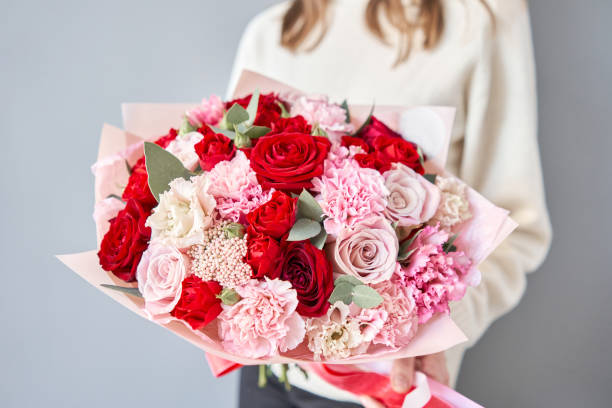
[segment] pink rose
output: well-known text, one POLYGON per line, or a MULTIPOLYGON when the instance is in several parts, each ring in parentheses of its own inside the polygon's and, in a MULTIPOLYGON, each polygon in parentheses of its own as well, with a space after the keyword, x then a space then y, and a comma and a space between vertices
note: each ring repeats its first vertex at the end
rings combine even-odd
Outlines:
POLYGON ((143 254, 137 269, 137 273, 138 287, 145 301, 145 310, 150 318, 166 318, 169 316, 162 316, 171 312, 179 301, 182 290, 182 282, 187 275, 188 265, 188 259, 176 248, 156 243, 152 243, 149 247, 143 254))
POLYGON ((399 249, 398 239, 389 221, 382 217, 372 217, 357 224, 350 228, 346 228, 340 231, 333 248, 333 258, 337 267, 342 272, 354 276, 365 283, 371 284, 389 280, 396 268, 396 260, 399 249))
POLYGON ((110 220, 114 218, 125 206, 125 203, 118 199, 113 197, 109 197, 95 204, 93 216, 96 225, 97 241, 99 244, 110 228, 110 220))
POLYGON ((405 165, 400 163, 394 163, 391 169, 383 174, 385 181, 385 185, 389 191, 389 195, 387 199, 386 215, 391 219, 398 222, 400 226, 413 226, 418 225, 427 221, 433 217, 439 205, 441 196, 439 188, 405 165))
POLYGON ((234 288, 242 299, 233 306, 223 305, 223 312, 218 316, 219 322, 219 334, 227 351, 251 358, 269 357, 295 348, 303 341, 305 334, 305 322, 296 311, 298 303, 297 294, 289 282, 277 279, 271 280, 266 277, 266 281, 252 280, 245 285, 234 288))

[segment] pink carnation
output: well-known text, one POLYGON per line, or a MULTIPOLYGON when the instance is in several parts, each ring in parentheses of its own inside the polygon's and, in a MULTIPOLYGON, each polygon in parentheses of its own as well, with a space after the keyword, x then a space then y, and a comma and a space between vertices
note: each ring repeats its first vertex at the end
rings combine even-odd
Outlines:
POLYGON ((326 163, 325 174, 319 178, 313 178, 313 190, 320 193, 319 199, 324 213, 327 217, 324 223, 325 228, 328 233, 335 235, 344 227, 350 227, 367 218, 377 215, 382 215, 385 210, 387 203, 385 198, 389 193, 385 185, 383 176, 377 170, 360 167, 358 163, 352 159, 347 159, 340 162, 338 167, 331 163, 326 163))
POLYGON ((413 289, 420 323, 425 323, 437 312, 448 313, 449 309, 448 303, 462 298, 469 283, 472 266, 471 262, 462 251, 445 253, 442 245, 449 240, 449 233, 436 226, 426 226, 408 249, 414 251, 408 260, 407 265, 401 268, 399 274, 404 285, 413 289))
POLYGON ((205 124, 216 125, 223 118, 224 103, 217 95, 211 95, 209 99, 203 99, 200 105, 186 112, 186 116, 191 124, 191 125, 199 128, 205 124))
POLYGON ((296 311, 298 303, 296 290, 292 289, 290 283, 277 279, 271 280, 266 278, 266 281, 250 280, 246 285, 234 288, 242 299, 233 306, 223 305, 223 312, 218 316, 219 322, 219 334, 227 351, 251 358, 260 358, 273 356, 279 352, 284 352, 295 348, 303 341, 305 334, 305 322, 296 311))
POLYGON ((264 192, 257 180, 256 174, 251 168, 248 160, 243 152, 237 151, 236 156, 231 160, 218 163, 208 174, 210 182, 208 189, 208 193, 214 197, 217 203, 216 209, 223 219, 239 222, 243 219, 245 215, 269 200, 273 190, 264 192))
POLYGON ((354 128, 352 124, 346 122, 346 111, 339 104, 330 103, 326 96, 289 96, 288 100, 291 105, 291 116, 302 115, 312 126, 317 125, 326 132, 332 141, 339 141, 342 135, 353 132, 354 128))

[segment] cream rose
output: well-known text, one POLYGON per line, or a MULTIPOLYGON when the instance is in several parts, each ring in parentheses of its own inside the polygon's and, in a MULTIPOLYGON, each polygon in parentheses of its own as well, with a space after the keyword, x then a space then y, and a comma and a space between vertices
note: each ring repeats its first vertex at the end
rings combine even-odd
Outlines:
POLYGON ((188 259, 176 248, 160 244, 153 243, 149 247, 143 254, 137 269, 137 273, 138 287, 145 301, 145 312, 152 318, 161 318, 173 310, 180 298, 182 289, 182 282, 187 274, 188 266, 188 259))
POLYGON ((202 242, 204 237, 204 231, 211 226, 212 222, 211 214, 214 208, 214 198, 206 193, 206 187, 205 174, 197 177, 193 177, 190 181, 180 178, 174 180, 169 184, 171 189, 161 194, 158 206, 154 208, 152 215, 147 220, 146 225, 152 228, 152 241, 156 241, 179 248, 185 248, 202 242))
POLYGON ((387 204, 386 213, 389 218, 397 222, 401 226, 413 226, 418 225, 427 221, 433 217, 440 202, 440 192, 438 188, 423 177, 410 168, 400 163, 395 163, 391 169, 383 174, 385 181, 385 185, 390 192, 387 198, 387 204))
POLYGON ((354 276, 363 282, 371 284, 381 282, 390 278, 398 265, 396 261, 399 249, 398 239, 389 221, 382 217, 372 217, 357 224, 352 227, 341 230, 338 235, 333 247, 333 258, 337 268, 342 272, 354 276))

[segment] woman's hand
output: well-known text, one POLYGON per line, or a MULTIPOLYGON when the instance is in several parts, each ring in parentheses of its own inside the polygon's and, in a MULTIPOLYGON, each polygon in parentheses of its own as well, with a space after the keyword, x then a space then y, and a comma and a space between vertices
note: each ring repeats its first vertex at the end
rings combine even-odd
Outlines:
POLYGON ((444 351, 439 353, 412 358, 394 360, 390 376, 392 388, 397 392, 401 393, 406 392, 410 389, 413 384, 415 371, 420 371, 424 373, 429 377, 445 385, 449 384, 449 374, 447 369, 444 351))

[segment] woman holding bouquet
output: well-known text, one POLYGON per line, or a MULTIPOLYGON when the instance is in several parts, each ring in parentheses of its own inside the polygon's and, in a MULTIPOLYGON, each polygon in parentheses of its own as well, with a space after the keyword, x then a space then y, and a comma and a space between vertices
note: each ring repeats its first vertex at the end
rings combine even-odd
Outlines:
MULTIPOLYGON (((482 284, 468 290, 464 299, 451 305, 451 315, 470 340, 444 353, 394 361, 391 373, 392 387, 400 393, 411 388, 415 369, 441 382, 454 385, 464 351, 477 341, 491 323, 516 305, 525 289, 526 274, 536 269, 543 260, 549 247, 551 231, 546 209, 538 149, 535 78, 528 10, 524 0, 485 1, 481 0, 295 0, 274 6, 255 17, 245 30, 235 62, 230 91, 235 87, 241 69, 249 69, 275 78, 298 88, 329 95, 333 100, 346 98, 352 103, 370 104, 373 95, 379 105, 430 105, 449 106, 457 108, 447 168, 498 206, 509 209, 519 227, 481 266, 482 284)), ((368 406, 379 406, 375 401, 356 397, 331 386, 312 374, 307 379, 297 370, 289 370, 289 380, 297 387, 288 392, 277 382, 271 381, 267 388, 257 389, 257 367, 242 369, 241 407, 301 407, 354 406, 360 402, 368 406)))

